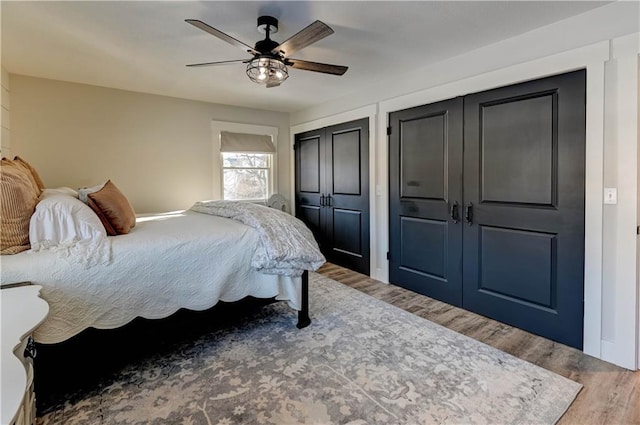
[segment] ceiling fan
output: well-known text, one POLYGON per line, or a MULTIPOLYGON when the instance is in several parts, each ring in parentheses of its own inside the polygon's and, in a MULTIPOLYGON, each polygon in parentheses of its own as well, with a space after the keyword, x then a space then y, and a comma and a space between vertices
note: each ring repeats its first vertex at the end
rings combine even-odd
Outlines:
POLYGON ((253 55, 252 59, 243 59, 190 64, 186 67, 197 67, 243 63, 247 64, 246 73, 252 81, 261 84, 265 84, 267 88, 277 87, 288 78, 288 67, 304 70, 336 75, 343 75, 349 67, 313 62, 290 58, 289 55, 310 45, 334 33, 330 27, 321 21, 317 20, 291 37, 282 44, 270 39, 270 35, 278 32, 278 20, 270 16, 260 16, 258 20, 258 31, 265 33, 265 38, 255 43, 254 48, 199 20, 186 18, 186 22, 243 50, 253 55))

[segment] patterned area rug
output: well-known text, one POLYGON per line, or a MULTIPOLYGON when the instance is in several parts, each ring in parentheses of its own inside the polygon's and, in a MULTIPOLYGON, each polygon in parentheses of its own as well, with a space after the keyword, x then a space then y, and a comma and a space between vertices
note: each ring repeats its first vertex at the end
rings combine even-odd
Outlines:
POLYGON ((127 367, 77 401, 61 404, 38 419, 38 424, 179 424, 183 425, 284 424, 554 424, 568 408, 581 388, 579 384, 416 316, 317 274, 311 274, 310 305, 313 324, 302 331, 295 328, 295 315, 284 302, 268 305, 236 325, 179 346, 169 355, 156 356, 127 367))

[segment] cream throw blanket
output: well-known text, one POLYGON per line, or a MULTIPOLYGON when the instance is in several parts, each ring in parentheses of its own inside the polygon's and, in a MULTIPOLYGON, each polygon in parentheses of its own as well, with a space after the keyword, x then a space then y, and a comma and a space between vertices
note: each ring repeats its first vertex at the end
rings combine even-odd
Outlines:
POLYGON ((203 201, 195 203, 191 210, 197 212, 233 219, 253 228, 258 232, 260 243, 252 258, 251 266, 264 274, 275 274, 291 276, 300 276, 304 270, 317 270, 326 260, 320 251, 312 233, 303 222, 288 214, 278 210, 247 202, 227 201, 203 201))

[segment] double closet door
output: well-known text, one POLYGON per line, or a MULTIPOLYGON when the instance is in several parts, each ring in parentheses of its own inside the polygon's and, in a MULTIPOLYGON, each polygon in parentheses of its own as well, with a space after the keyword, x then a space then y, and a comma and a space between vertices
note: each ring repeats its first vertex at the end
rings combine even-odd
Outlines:
POLYGON ((370 271, 369 210, 369 128, 368 118, 310 131, 295 135, 295 190, 296 216, 308 225, 314 234, 324 255, 329 261, 368 275, 370 271))
POLYGON ((570 73, 474 94, 390 114, 390 282, 566 344, 582 349, 583 323, 585 133, 585 71, 570 73))

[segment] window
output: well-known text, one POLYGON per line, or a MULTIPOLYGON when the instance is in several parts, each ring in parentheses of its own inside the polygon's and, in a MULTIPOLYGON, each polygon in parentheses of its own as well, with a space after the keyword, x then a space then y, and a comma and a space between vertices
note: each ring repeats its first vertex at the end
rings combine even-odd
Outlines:
POLYGON ((264 200, 269 199, 272 176, 271 164, 273 159, 272 154, 260 153, 242 153, 222 152, 223 166, 223 199, 230 200, 264 200))
POLYGON ((221 131, 220 136, 220 146, 222 165, 222 198, 228 200, 266 201, 273 192, 274 160, 275 146, 270 135, 263 135, 236 133, 221 131))

